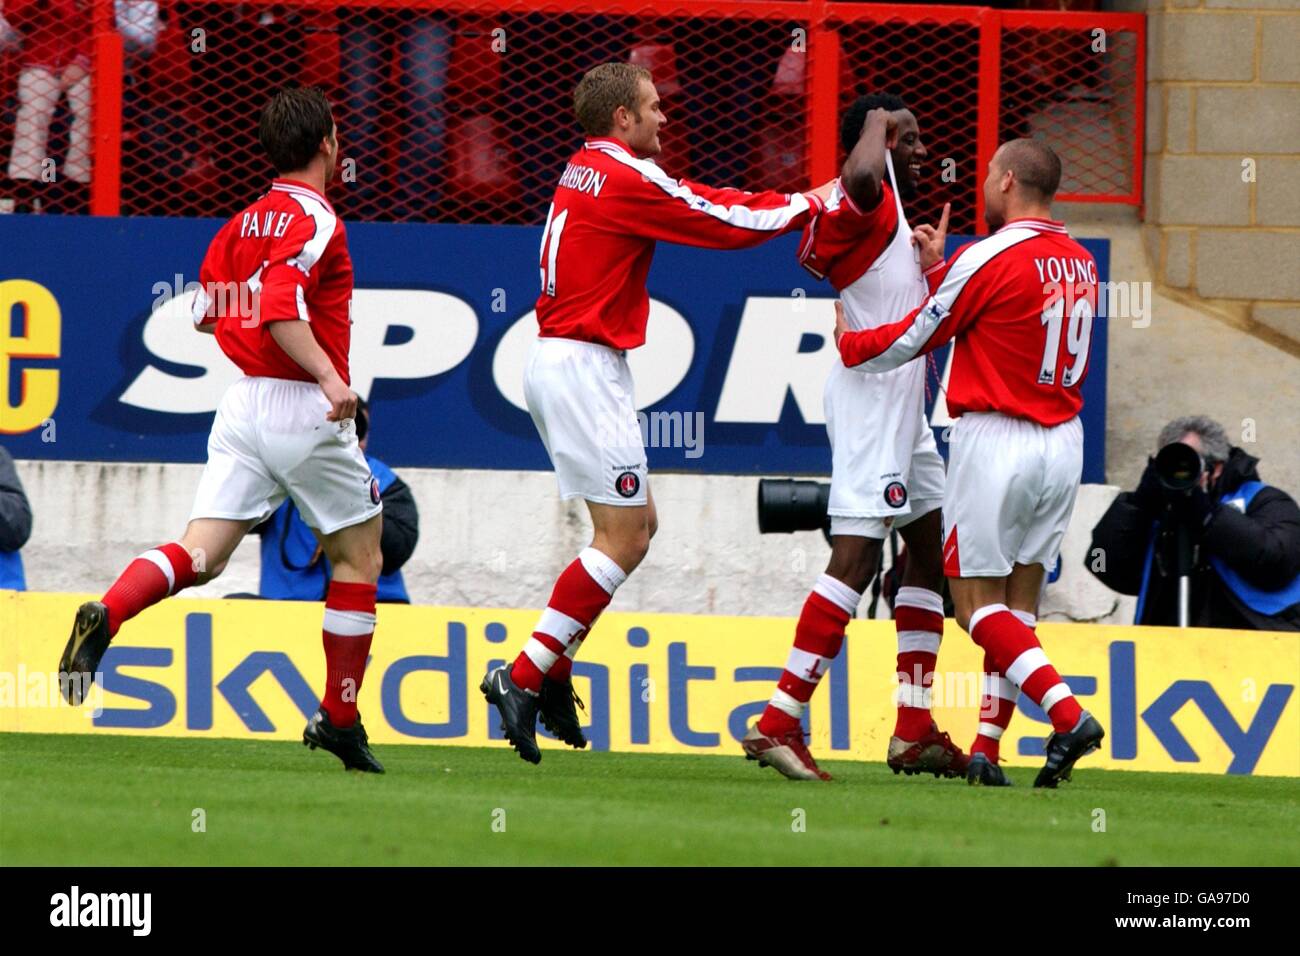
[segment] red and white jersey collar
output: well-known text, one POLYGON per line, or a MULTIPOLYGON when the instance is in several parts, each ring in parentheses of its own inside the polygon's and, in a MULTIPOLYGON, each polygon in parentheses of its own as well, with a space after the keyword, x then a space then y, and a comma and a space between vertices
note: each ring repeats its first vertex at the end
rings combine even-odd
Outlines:
POLYGON ((1063 221, 1057 221, 1035 217, 1022 217, 1006 222, 997 232, 1002 232, 1012 228, 1030 228, 1043 232, 1049 232, 1068 235, 1066 227, 1063 221))
POLYGON ((592 137, 586 139, 584 145, 587 148, 606 149, 613 148, 621 151, 635 158, 635 155, 625 143, 613 137, 592 137))
POLYGON ((296 180, 275 178, 270 189, 277 191, 304 194, 314 198, 329 206, 329 201, 323 194, 306 183, 296 180))

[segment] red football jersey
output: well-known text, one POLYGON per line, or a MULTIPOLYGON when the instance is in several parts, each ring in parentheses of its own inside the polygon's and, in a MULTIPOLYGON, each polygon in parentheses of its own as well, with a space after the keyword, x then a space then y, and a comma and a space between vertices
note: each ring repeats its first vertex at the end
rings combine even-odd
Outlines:
POLYGON ((344 226, 325 197, 301 182, 277 179, 267 193, 225 224, 211 242, 200 272, 200 288, 191 307, 194 321, 201 326, 216 323, 215 334, 222 350, 247 375, 306 381, 315 379, 280 348, 270 333, 270 323, 297 319, 309 322, 313 335, 344 382, 348 383, 353 272, 344 226))
POLYGON ((536 306, 540 335, 599 343, 620 350, 643 345, 649 308, 646 280, 657 239, 717 249, 744 249, 803 226, 811 206, 821 204, 798 193, 750 192, 673 179, 652 162, 636 158, 621 141, 609 138, 589 139, 571 159, 560 178, 543 234, 540 255, 541 294, 536 306))
POLYGON ((1096 263, 1090 253, 1068 235, 1063 223, 1029 218, 1012 221, 987 238, 966 245, 929 277, 932 294, 915 310, 897 322, 842 335, 839 348, 845 365, 884 372, 956 339, 947 399, 951 415, 992 410, 1051 426, 1072 419, 1082 408, 1081 384, 1086 375, 1098 295, 1096 263))
POLYGON ((799 262, 818 279, 826 278, 837 291, 843 290, 863 276, 889 244, 899 224, 899 216, 893 190, 887 181, 881 184, 881 196, 871 210, 861 210, 844 189, 842 182, 837 181, 824 209, 813 216, 803 232, 799 253, 799 262))

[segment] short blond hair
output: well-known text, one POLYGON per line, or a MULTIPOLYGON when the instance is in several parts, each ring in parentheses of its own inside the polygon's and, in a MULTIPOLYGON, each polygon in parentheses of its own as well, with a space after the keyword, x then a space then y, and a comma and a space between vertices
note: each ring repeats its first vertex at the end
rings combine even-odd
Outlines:
POLYGON ((621 105, 635 114, 639 104, 639 87, 641 79, 651 80, 651 73, 643 67, 621 62, 609 62, 597 66, 585 73, 577 85, 574 96, 574 107, 579 125, 588 136, 601 136, 609 134, 613 127, 613 113, 621 105))

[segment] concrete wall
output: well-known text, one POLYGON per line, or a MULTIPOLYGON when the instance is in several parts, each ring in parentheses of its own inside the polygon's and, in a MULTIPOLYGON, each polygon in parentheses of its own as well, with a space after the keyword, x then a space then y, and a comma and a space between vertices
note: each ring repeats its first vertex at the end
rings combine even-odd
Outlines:
MULTIPOLYGON (((404 573, 416 603, 477 606, 542 607, 557 574, 589 540, 589 525, 581 502, 560 503, 551 473, 401 469, 421 510, 421 540, 404 573)), ((646 562, 616 596, 616 607, 648 611, 738 615, 796 616, 816 576, 823 570, 830 552, 819 532, 759 536, 756 521, 757 478, 655 474, 652 480, 661 526, 646 562)), ((101 593, 134 555, 178 536, 185 526, 201 466, 177 465, 22 461, 17 464, 36 516, 33 536, 23 553, 31 590, 101 593)), ((1132 605, 1097 584, 1082 566, 1091 528, 1116 492, 1104 486, 1084 486, 1066 545, 1063 579, 1049 589, 1043 610, 1055 618, 1130 622, 1132 605)), ((185 593, 214 598, 238 591, 256 591, 259 563, 257 538, 241 545, 225 574, 212 584, 185 593)))
POLYGON ((1300 197, 1300 2, 1296 0, 1148 0, 1148 70, 1145 187, 1146 244, 1160 282, 1230 306, 1240 319, 1300 344, 1300 197))

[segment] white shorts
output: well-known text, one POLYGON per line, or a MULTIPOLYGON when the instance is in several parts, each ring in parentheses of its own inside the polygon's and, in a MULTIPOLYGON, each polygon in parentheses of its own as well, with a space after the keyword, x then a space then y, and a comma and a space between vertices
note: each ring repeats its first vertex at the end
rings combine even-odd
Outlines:
POLYGON ((944 573, 950 577, 1005 577, 1015 564, 1042 564, 1049 572, 1055 564, 1071 516, 1081 477, 1083 457, 1083 429, 1078 417, 1050 428, 1028 420, 988 412, 965 414, 955 422, 951 435, 947 493, 944 504, 944 573))
POLYGON ((382 511, 378 484, 359 446, 353 421, 326 422, 329 403, 316 383, 247 376, 236 381, 221 399, 208 441, 208 459, 199 484, 190 519, 207 518, 262 520, 274 512, 288 495, 293 500, 308 525, 325 535, 365 521, 382 511))
POLYGON ((647 504, 647 458, 635 407, 633 383, 625 354, 602 345, 562 338, 538 338, 532 345, 525 372, 524 391, 526 403, 556 472, 562 499, 580 497, 595 503, 622 506, 643 506, 647 504))
POLYGON ((856 535, 884 540, 891 528, 900 528, 943 505, 945 469, 924 411, 925 359, 919 359, 889 373, 871 374, 834 364, 824 389, 824 407, 832 454, 832 477, 828 508, 832 535, 856 535))

